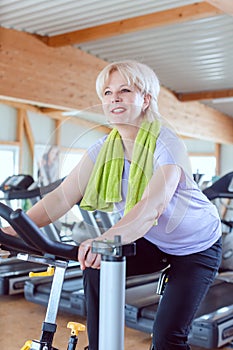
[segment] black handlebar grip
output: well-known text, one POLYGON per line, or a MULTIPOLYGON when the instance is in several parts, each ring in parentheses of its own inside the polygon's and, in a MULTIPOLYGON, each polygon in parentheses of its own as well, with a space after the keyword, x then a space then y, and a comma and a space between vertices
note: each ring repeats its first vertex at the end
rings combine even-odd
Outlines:
POLYGON ((50 240, 49 238, 45 236, 33 221, 29 218, 27 214, 22 211, 21 209, 17 209, 10 214, 10 218, 12 223, 16 228, 16 230, 21 237, 31 245, 35 246, 37 250, 38 249, 45 253, 51 254, 57 257, 73 260, 77 260, 78 246, 63 243, 50 240))
POLYGON ((7 250, 12 251, 12 250, 18 252, 25 252, 29 254, 32 254, 41 255, 43 254, 39 251, 38 251, 25 243, 25 242, 18 238, 7 234, 5 233, 0 229, 0 237, 1 247, 7 250))

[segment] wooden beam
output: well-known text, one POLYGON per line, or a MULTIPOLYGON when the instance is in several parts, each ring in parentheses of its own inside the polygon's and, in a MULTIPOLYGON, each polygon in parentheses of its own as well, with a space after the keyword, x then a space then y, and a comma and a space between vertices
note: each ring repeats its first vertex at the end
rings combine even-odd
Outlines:
POLYGON ((34 37, 30 34, 9 29, 4 28, 0 28, 1 45, 0 60, 1 75, 0 76, 0 98, 5 99, 9 98, 39 106, 61 109, 77 109, 81 110, 89 108, 100 103, 95 91, 95 81, 98 73, 106 64, 105 62, 80 50, 71 47, 61 48, 50 48, 34 37))
POLYGON ((206 100, 224 98, 228 98, 233 97, 233 87, 232 89, 214 90, 207 91, 203 91, 184 93, 175 93, 176 97, 181 101, 191 101, 206 100))
POLYGON ((215 145, 215 149, 216 165, 216 175, 220 175, 221 173, 221 168, 220 163, 221 165, 220 161, 221 157, 221 145, 218 143, 216 143, 215 145))
MULTIPOLYGON (((9 96, 11 100, 15 98, 24 101, 30 101, 31 104, 49 106, 61 110, 65 108, 68 109, 89 111, 89 107, 101 105, 95 93, 95 81, 98 73, 107 63, 72 47, 64 48, 50 48, 38 40, 28 34, 7 29, 0 28, 0 33, 2 41, 2 46, 0 64, 2 69, 2 73, 0 77, 0 94, 6 100, 9 96)), ((180 135, 209 140, 220 143, 233 143, 233 119, 215 110, 196 102, 181 102, 167 89, 161 88, 159 103, 160 111, 177 130, 180 135)), ((70 120, 76 119, 78 123, 87 123, 87 121, 73 116, 70 120)), ((64 116, 56 117, 61 118, 64 116)))
POLYGON ((17 124, 16 137, 16 141, 20 143, 21 145, 23 142, 23 136, 24 132, 23 128, 25 112, 23 109, 18 109, 17 112, 17 124))
POLYGON ((159 97, 159 109, 161 114, 172 128, 174 128, 177 134, 207 140, 218 143, 233 144, 233 118, 229 117, 214 109, 198 102, 181 102, 177 100, 173 93, 162 87, 159 97))
POLYGON ((0 104, 5 104, 14 108, 18 109, 22 109, 26 111, 30 111, 35 113, 37 114, 41 114, 57 121, 60 123, 67 122, 93 129, 93 128, 97 131, 99 131, 108 134, 111 130, 111 128, 98 123, 98 122, 89 121, 79 117, 73 116, 71 116, 67 117, 63 116, 64 111, 70 110, 71 111, 70 109, 64 109, 64 110, 48 108, 41 108, 35 107, 30 104, 21 103, 18 101, 15 102, 11 100, 4 99, 0 99, 0 104))
POLYGON ((24 111, 25 113, 24 122, 24 126, 25 134, 27 138, 31 155, 32 155, 32 160, 34 157, 34 139, 33 134, 30 123, 28 117, 26 113, 26 111, 24 111))
MULTIPOLYGON (((64 111, 48 108, 40 108, 40 113, 61 122, 77 124, 86 128, 93 129, 108 134, 111 130, 111 128, 107 126, 100 124, 97 122, 88 120, 81 117, 75 116, 69 115, 71 116, 65 116, 63 115, 64 111)), ((83 113, 85 116, 85 111, 83 113)))
POLYGON ((53 116, 59 115, 61 116, 64 111, 65 110, 50 108, 43 107, 41 108, 40 109, 41 113, 45 114, 49 116, 50 114, 53 118, 53 116))
POLYGON ((213 152, 197 152, 193 151, 195 152, 188 152, 189 156, 204 157, 211 157, 211 156, 215 157, 215 153, 213 152))
POLYGON ((232 15, 233 15, 233 1, 231 0, 205 0, 209 3, 219 9, 227 14, 232 15))
POLYGON ((130 33, 161 26, 175 24, 217 15, 223 11, 205 2, 201 2, 179 7, 177 8, 166 10, 144 15, 117 21, 79 30, 71 32, 50 37, 42 38, 43 41, 47 43, 47 45, 55 47, 72 45, 95 40, 103 39, 118 35, 130 33))
POLYGON ((25 110, 21 109, 18 109, 17 112, 17 124, 16 139, 19 144, 19 165, 18 163, 19 168, 19 172, 22 172, 23 164, 23 144, 24 128, 24 124, 25 110))
POLYGON ((16 146, 20 147, 20 143, 16 141, 10 141, 0 140, 0 144, 3 145, 7 145, 16 146))
POLYGON ((55 144, 56 146, 60 146, 61 144, 61 129, 62 121, 60 120, 55 120, 55 144))
POLYGON ((60 122, 71 123, 76 124, 90 129, 94 129, 97 131, 99 131, 108 134, 111 130, 112 129, 107 126, 102 125, 97 122, 87 120, 81 117, 75 117, 73 116, 65 117, 59 112, 60 113, 56 112, 52 113, 50 111, 49 117, 58 120, 62 121, 60 122))
POLYGON ((58 113, 62 113, 66 111, 73 111, 73 109, 66 107, 62 107, 59 109, 54 108, 50 107, 39 106, 39 103, 35 103, 38 105, 36 106, 33 104, 36 102, 30 101, 24 101, 23 99, 13 98, 9 96, 5 96, 1 95, 0 98, 0 104, 7 104, 7 105, 17 109, 22 109, 36 113, 42 114, 51 115, 58 113))

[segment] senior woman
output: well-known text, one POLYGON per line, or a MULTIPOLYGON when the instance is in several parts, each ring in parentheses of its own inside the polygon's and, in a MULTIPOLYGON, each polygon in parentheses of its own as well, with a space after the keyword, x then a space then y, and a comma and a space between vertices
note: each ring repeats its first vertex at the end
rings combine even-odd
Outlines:
MULTIPOLYGON (((97 93, 102 103, 103 112, 113 128, 110 134, 102 138, 89 148, 82 159, 59 187, 45 197, 28 211, 28 215, 33 219, 38 226, 43 226, 59 218, 81 199, 81 206, 89 211, 94 209, 110 211, 114 209, 119 211, 122 218, 99 238, 113 240, 115 235, 120 235, 123 243, 136 242, 137 250, 136 256, 127 258, 126 269, 127 276, 150 273, 161 270, 170 264, 169 279, 156 315, 153 330, 153 349, 162 350, 190 350, 187 340, 191 324, 197 310, 215 277, 221 261, 221 231, 220 220, 216 209, 202 193, 194 181, 185 148, 182 142, 172 130, 164 124, 158 110, 159 81, 153 70, 146 65, 135 61, 122 61, 109 64, 100 73, 96 81, 97 93)), ((99 278, 100 256, 91 252, 91 239, 81 243, 78 257, 84 276, 84 287, 87 305, 87 320, 89 343, 89 350, 98 350, 99 278)))

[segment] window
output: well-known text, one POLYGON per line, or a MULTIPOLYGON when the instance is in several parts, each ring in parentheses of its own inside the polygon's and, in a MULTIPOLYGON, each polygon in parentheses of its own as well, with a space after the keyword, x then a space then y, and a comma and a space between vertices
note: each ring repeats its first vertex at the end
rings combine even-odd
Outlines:
POLYGON ((200 180, 200 183, 207 182, 211 181, 212 179, 216 174, 216 157, 214 156, 202 156, 198 155, 200 156, 190 156, 190 160, 193 174, 200 173, 198 174, 203 174, 200 180))
POLYGON ((0 179, 0 183, 4 183, 3 182, 7 177, 12 175, 14 174, 18 174, 19 166, 19 147, 17 146, 10 146, 0 145, 0 162, 1 166, 0 179))
MULTIPOLYGON (((1 166, 0 177, 0 186, 6 179, 6 178, 15 174, 18 174, 19 166, 19 147, 17 146, 4 145, 0 145, 0 162, 1 166)), ((8 224, 5 220, 1 218, 0 223, 0 225, 5 226, 9 225, 8 224)), ((4 195, 2 191, 1 190, 0 193, 1 201, 4 197, 4 195)), ((17 205, 17 203, 16 203, 14 208, 12 209, 16 209, 17 205)))

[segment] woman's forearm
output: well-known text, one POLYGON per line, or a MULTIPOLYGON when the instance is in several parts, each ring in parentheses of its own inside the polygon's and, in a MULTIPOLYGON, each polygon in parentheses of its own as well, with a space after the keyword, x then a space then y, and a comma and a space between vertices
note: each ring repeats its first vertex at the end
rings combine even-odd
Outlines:
POLYGON ((158 169, 156 173, 154 174, 145 191, 141 200, 116 224, 105 233, 100 239, 106 238, 112 240, 115 235, 120 235, 123 243, 129 243, 138 239, 139 238, 144 236, 150 229, 166 208, 174 193, 181 177, 181 172, 180 168, 174 165, 167 165, 158 169))
POLYGON ((119 235, 121 236, 122 243, 126 244, 135 241, 140 238, 144 236, 150 229, 154 225, 155 221, 158 217, 158 211, 154 210, 149 210, 145 207, 147 207, 143 199, 142 201, 138 202, 134 208, 125 216, 117 223, 104 234, 97 239, 103 240, 102 239, 114 240, 114 236, 119 235))
POLYGON ((65 214, 69 210, 70 210, 72 206, 65 198, 62 188, 60 186, 52 192, 48 194, 31 208, 27 211, 27 215, 35 222, 37 226, 42 227, 47 225, 55 221, 65 214))

